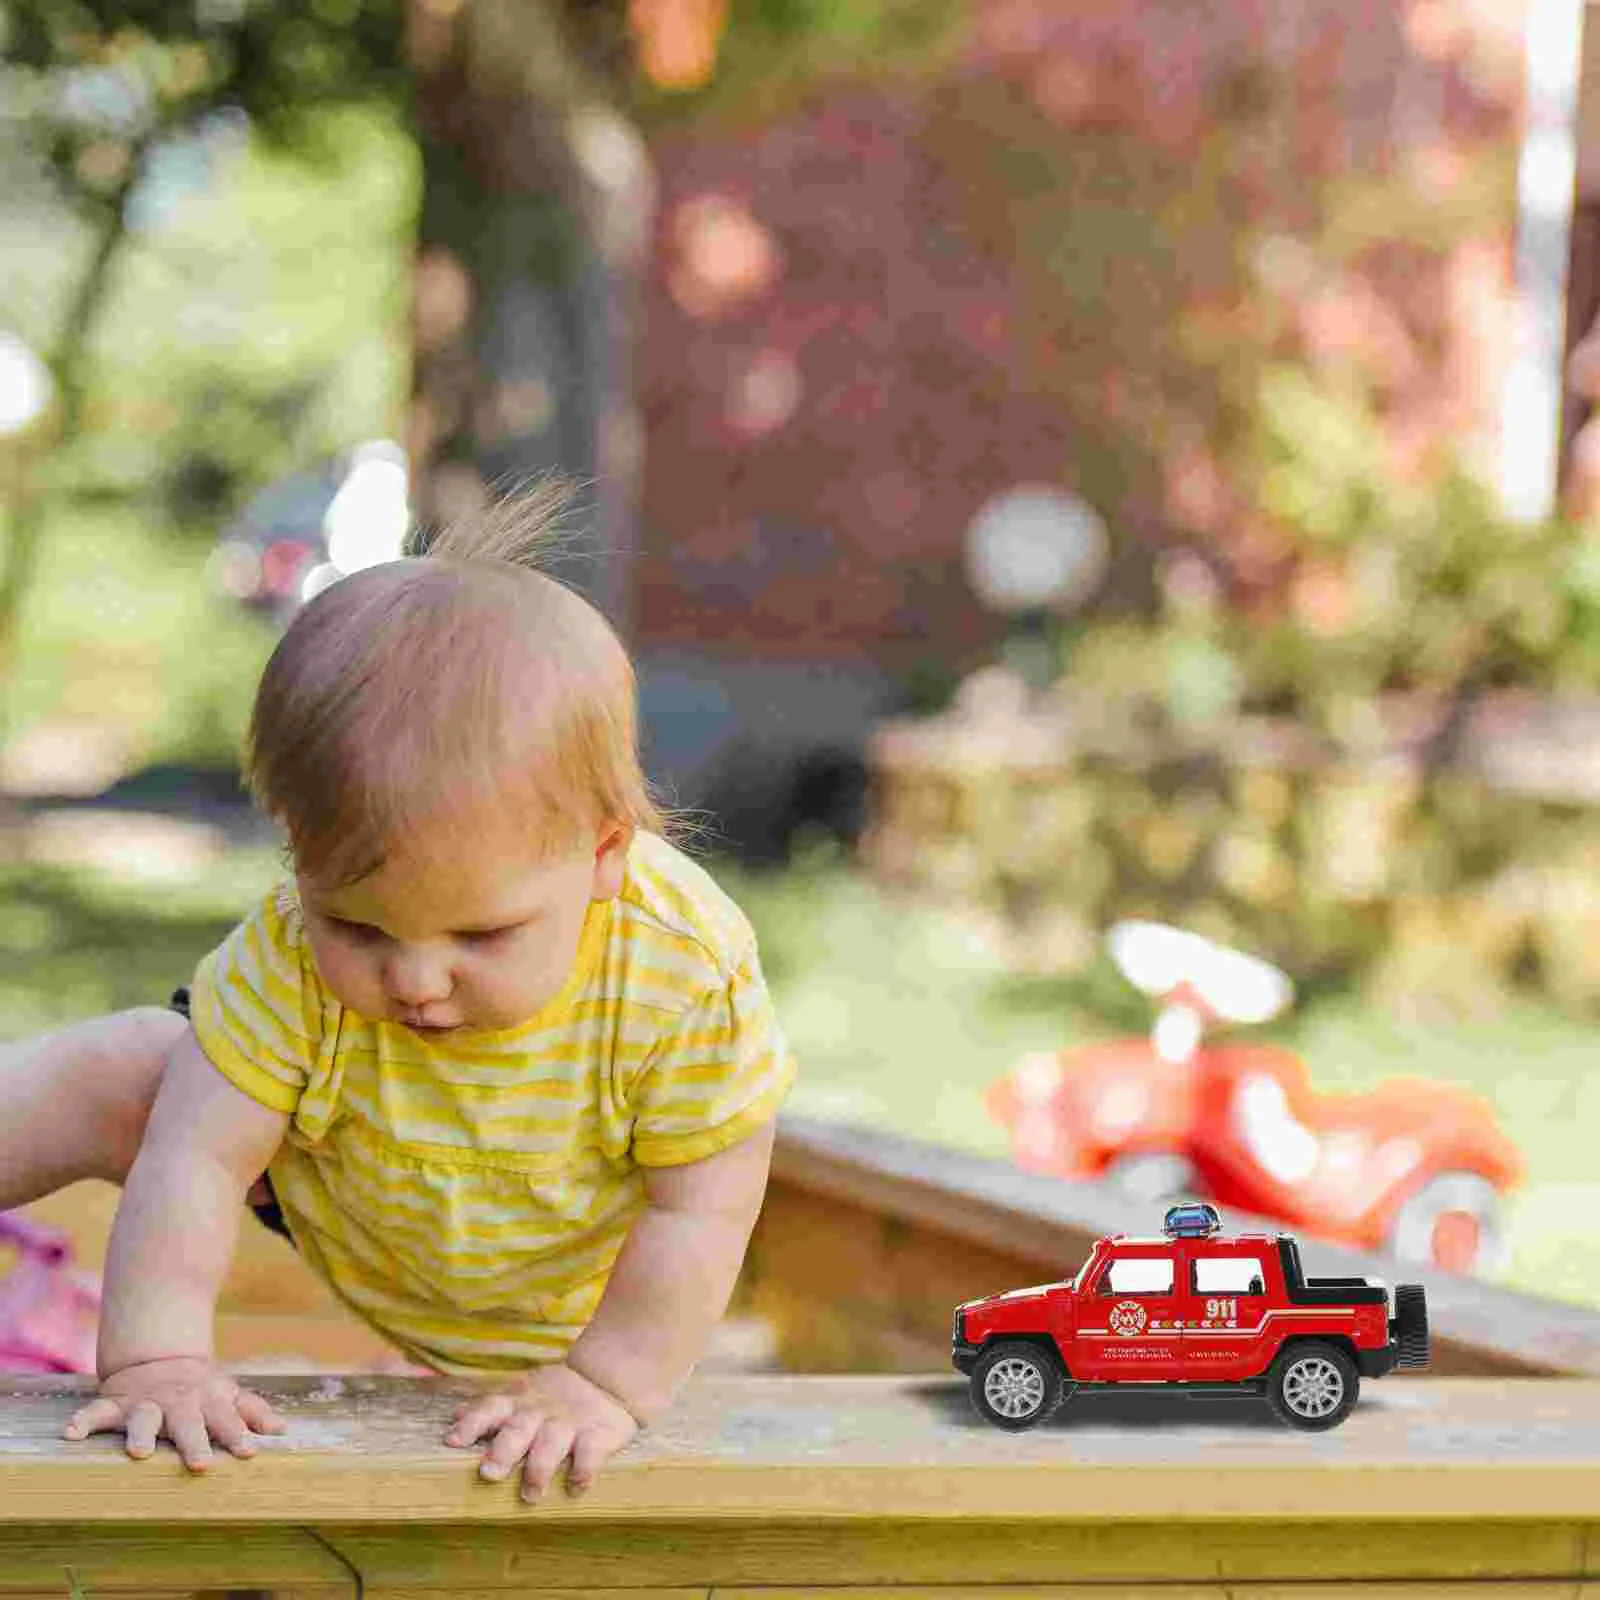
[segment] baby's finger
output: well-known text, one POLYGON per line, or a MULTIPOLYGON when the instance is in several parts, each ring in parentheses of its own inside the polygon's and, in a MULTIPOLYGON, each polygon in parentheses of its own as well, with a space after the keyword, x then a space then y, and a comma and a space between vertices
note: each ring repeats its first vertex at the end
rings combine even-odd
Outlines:
POLYGON ((130 1457, 141 1459, 150 1456, 154 1451, 163 1420, 162 1408, 156 1401, 142 1400, 134 1403, 126 1413, 126 1452, 130 1457))
POLYGON ((539 1500, 547 1490, 557 1471, 570 1452, 575 1434, 574 1425, 562 1419, 554 1418, 546 1421, 529 1447, 523 1477, 522 1499, 530 1504, 539 1500))
POLYGON ((493 1479, 505 1478, 524 1457, 544 1422, 543 1416, 539 1411, 524 1407, 516 1410, 511 1418, 501 1426, 484 1457, 480 1467, 481 1476, 493 1479))
POLYGON ((252 1391, 240 1390, 235 1402, 238 1413, 253 1431, 260 1434, 277 1434, 285 1431, 286 1424, 265 1399, 252 1391))
POLYGON ((227 1402, 217 1401, 207 1408, 204 1420, 211 1439, 237 1457, 244 1458, 254 1455, 256 1448, 250 1436, 250 1431, 234 1405, 227 1402))
POLYGON ((611 1437, 596 1429, 579 1431, 573 1446, 566 1484, 569 1495, 580 1495, 590 1488, 601 1467, 615 1452, 617 1445, 611 1437))
POLYGON ((195 1471, 204 1471, 214 1464, 214 1455, 205 1420, 198 1408, 191 1403, 179 1409, 169 1407, 166 1430, 185 1465, 195 1471))
POLYGON ((466 1408, 445 1436, 445 1443, 470 1446, 485 1434, 501 1426, 515 1411, 517 1402, 513 1395, 499 1394, 485 1397, 466 1408))
POLYGON ((110 1431, 120 1429, 123 1424, 123 1404, 114 1398, 101 1396, 94 1399, 74 1413, 63 1430, 63 1437, 67 1439, 80 1439, 100 1431, 110 1431))

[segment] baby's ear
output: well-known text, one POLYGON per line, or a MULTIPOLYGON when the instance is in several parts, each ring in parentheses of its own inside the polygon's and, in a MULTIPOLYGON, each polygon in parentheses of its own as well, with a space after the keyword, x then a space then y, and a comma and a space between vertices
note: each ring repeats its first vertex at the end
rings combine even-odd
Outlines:
POLYGON ((603 832, 595 850, 595 867, 590 899, 597 900, 613 899, 620 893, 625 873, 628 850, 635 830, 631 823, 618 822, 610 824, 603 832))

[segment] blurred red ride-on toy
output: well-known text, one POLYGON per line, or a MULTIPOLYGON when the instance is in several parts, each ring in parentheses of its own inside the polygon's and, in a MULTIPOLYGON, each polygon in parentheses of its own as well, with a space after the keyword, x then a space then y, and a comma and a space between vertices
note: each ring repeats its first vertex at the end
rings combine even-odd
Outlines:
POLYGON ((1523 1177, 1523 1162, 1483 1098, 1455 1085, 1416 1078, 1393 1080, 1360 1095, 1318 1095, 1300 1058, 1279 1047, 1210 1042, 1206 1031, 1217 1022, 1263 1022, 1280 1013, 1293 997, 1288 978, 1271 965, 1178 929, 1150 922, 1120 922, 1108 934, 1109 951, 1124 976, 1158 1002, 1150 1036, 1027 1056, 986 1094, 987 1109, 1011 1132, 1013 1159, 1026 1170, 1108 1183, 1146 1202, 1198 1195, 1303 1229, 1309 1235, 1466 1275, 1504 1266, 1503 1198, 1523 1177))
POLYGON ((96 1276, 73 1267, 71 1243, 65 1234, 29 1221, 18 1212, 0 1212, 0 1373, 95 1373, 100 1293, 96 1276))

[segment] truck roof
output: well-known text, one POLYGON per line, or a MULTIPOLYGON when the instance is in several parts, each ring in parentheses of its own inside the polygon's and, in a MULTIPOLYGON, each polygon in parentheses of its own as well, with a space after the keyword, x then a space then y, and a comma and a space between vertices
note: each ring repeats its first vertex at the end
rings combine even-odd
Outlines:
POLYGON ((1284 1234, 1271 1235, 1259 1232, 1219 1234, 1200 1236, 1152 1236, 1115 1234, 1106 1237, 1102 1242, 1109 1244, 1124 1244, 1142 1246, 1168 1246, 1186 1242, 1202 1243, 1208 1247, 1243 1245, 1262 1247, 1273 1247, 1279 1238, 1290 1237, 1284 1234))

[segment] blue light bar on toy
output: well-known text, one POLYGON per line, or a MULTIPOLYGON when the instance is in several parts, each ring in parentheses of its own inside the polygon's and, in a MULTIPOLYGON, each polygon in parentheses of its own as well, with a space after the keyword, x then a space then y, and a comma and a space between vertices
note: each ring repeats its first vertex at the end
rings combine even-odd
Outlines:
POLYGON ((1191 1202, 1172 1206, 1165 1213, 1163 1231, 1168 1237, 1207 1237, 1221 1230, 1221 1222, 1217 1210, 1208 1203, 1191 1202))

